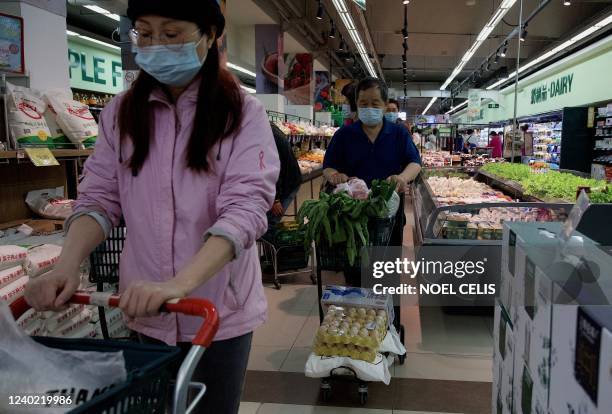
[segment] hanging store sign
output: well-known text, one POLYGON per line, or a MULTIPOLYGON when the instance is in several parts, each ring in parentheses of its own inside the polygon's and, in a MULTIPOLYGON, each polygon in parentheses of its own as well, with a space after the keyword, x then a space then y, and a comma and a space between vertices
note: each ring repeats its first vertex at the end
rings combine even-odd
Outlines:
POLYGON ((471 119, 476 119, 480 118, 481 110, 481 100, 483 89, 469 89, 468 94, 468 117, 471 119))
POLYGON ((68 43, 69 48, 68 50, 70 85, 73 88, 111 94, 116 94, 122 92, 124 88, 124 83, 120 51, 113 53, 105 49, 93 47, 82 43, 69 40, 68 43))
POLYGON ((553 98, 567 94, 572 92, 574 74, 572 73, 554 79, 549 83, 539 85, 531 89, 531 105, 545 102, 553 98))

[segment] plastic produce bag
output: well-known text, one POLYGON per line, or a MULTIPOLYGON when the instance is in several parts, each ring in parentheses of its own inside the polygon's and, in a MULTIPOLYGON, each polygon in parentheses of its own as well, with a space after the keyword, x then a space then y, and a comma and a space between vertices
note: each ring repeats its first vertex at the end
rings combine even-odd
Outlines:
POLYGON ((51 219, 66 219, 72 214, 74 201, 64 198, 64 187, 56 187, 58 188, 29 191, 26 197, 26 203, 33 212, 44 218, 51 219))
POLYGON ((387 211, 383 212, 385 213, 382 218, 390 218, 395 216, 399 208, 400 202, 400 198, 397 192, 394 191, 390 199, 388 200, 387 205, 387 211))
POLYGON ((401 342, 401 340, 394 325, 392 324, 387 333, 380 346, 379 351, 381 353, 390 353, 396 355, 403 355, 407 352, 404 346, 401 342))
POLYGON ((97 396, 109 387, 126 381, 125 361, 122 352, 98 352, 68 351, 50 348, 37 343, 20 330, 14 321, 8 306, 0 303, 0 363, 2 368, 0 372, 0 412, 11 412, 13 407, 9 407, 9 396, 29 394, 34 395, 58 395, 63 390, 68 390, 72 404, 48 407, 37 405, 19 406, 19 413, 39 413, 50 414, 63 413, 97 396))
POLYGON ((333 374, 338 374, 342 366, 353 370, 358 378, 366 382, 373 381, 382 382, 387 385, 390 383, 391 377, 389 370, 389 362, 384 356, 378 353, 374 361, 370 362, 352 359, 347 357, 329 357, 317 356, 312 352, 306 363, 305 370, 305 376, 312 378, 323 378, 331 376, 333 374))

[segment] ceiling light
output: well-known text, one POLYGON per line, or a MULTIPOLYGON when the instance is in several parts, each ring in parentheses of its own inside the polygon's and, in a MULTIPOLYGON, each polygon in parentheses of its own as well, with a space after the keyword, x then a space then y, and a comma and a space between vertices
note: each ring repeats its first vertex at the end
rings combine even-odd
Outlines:
POLYGON ((527 22, 523 27, 523 29, 520 36, 520 41, 524 42, 525 41, 528 34, 527 27, 527 22))
POLYGON ((117 50, 121 50, 122 49, 118 46, 87 36, 81 35, 75 32, 68 30, 66 31, 67 35, 78 37, 80 39, 85 40, 89 42, 95 43, 103 46, 117 50))
POLYGON ((341 35, 340 39, 341 39, 339 47, 339 51, 343 51, 345 46, 345 43, 341 35))
POLYGON ((448 78, 440 88, 440 90, 445 90, 451 83, 454 79, 461 71, 474 54, 488 37, 498 24, 504 17, 512 6, 516 3, 517 0, 503 0, 500 5, 484 27, 473 44, 464 55, 461 60, 448 78))
POLYGON ((502 50, 500 54, 501 57, 506 57, 507 53, 507 46, 505 46, 502 50))
POLYGON ((331 20, 331 29, 329 35, 330 38, 335 38, 335 34, 336 30, 335 28, 335 24, 333 20, 331 20))
POLYGON ((565 6, 569 6, 571 5, 571 1, 569 0, 563 0, 563 5, 565 6))
POLYGON ((234 69, 235 70, 243 73, 255 78, 256 77, 256 73, 251 71, 247 69, 237 65, 230 62, 228 62, 227 65, 230 69, 234 69))
POLYGON ((83 7, 96 13, 101 14, 108 18, 112 19, 116 21, 120 21, 120 16, 109 11, 101 7, 94 5, 84 5, 83 7))
POLYGON ((465 100, 464 102, 454 107, 450 107, 452 108, 447 112, 445 114, 447 115, 459 109, 468 104, 468 100, 465 100))
POLYGON ((438 98, 434 96, 426 107, 422 114, 424 116, 431 107, 437 99, 438 98))
POLYGON ((403 5, 405 5, 409 4, 409 0, 404 0, 402 1, 403 5))
POLYGON ((408 39, 408 33, 407 28, 404 27, 402 30, 403 39, 405 40, 408 39))
POLYGON ((323 1, 319 0, 318 5, 316 17, 316 19, 321 20, 323 19, 324 11, 323 7, 322 2, 323 1))
POLYGON ((498 64, 499 60, 499 55, 496 55, 494 59, 494 63, 497 64, 498 64))
POLYGON ((357 49, 366 69, 370 76, 378 78, 378 76, 364 46, 360 35, 356 28, 351 16, 346 5, 345 0, 331 0, 338 13, 357 49))

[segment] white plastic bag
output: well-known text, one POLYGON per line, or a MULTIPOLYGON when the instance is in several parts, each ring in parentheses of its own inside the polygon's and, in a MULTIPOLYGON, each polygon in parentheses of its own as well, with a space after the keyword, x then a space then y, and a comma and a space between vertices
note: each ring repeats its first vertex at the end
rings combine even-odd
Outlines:
POLYGON ((339 374, 342 366, 353 370, 358 378, 367 382, 371 381, 382 382, 387 385, 390 383, 391 377, 389 370, 389 362, 382 354, 377 354, 373 363, 346 357, 329 357, 317 356, 312 352, 306 363, 305 370, 305 376, 312 378, 323 378, 331 376, 333 374, 339 374))
POLYGON ((394 191, 390 199, 386 202, 387 209, 386 213, 383 218, 390 218, 395 216, 399 208, 400 202, 400 198, 397 192, 394 191))
POLYGON ((0 359, 2 366, 0 373, 0 412, 11 412, 14 407, 9 406, 9 396, 22 395, 58 395, 63 390, 68 390, 72 404, 52 407, 37 405, 20 406, 19 413, 39 413, 50 414, 63 413, 91 399, 110 386, 119 384, 126 381, 125 361, 122 352, 98 352, 68 351, 50 348, 37 343, 20 330, 14 321, 9 308, 4 304, 0 304, 0 359))
POLYGON ((401 340, 394 326, 395 325, 391 325, 379 349, 379 353, 390 353, 396 355, 403 355, 407 352, 404 346, 401 342, 401 340))
POLYGON ((350 189, 350 193, 352 198, 362 200, 366 200, 369 195, 369 190, 366 183, 360 179, 354 178, 348 181, 348 185, 350 189))
POLYGON ((66 219, 72 215, 73 210, 74 200, 66 199, 64 196, 64 187, 57 187, 57 188, 38 190, 28 192, 26 199, 26 203, 33 212, 44 218, 61 220, 66 219))

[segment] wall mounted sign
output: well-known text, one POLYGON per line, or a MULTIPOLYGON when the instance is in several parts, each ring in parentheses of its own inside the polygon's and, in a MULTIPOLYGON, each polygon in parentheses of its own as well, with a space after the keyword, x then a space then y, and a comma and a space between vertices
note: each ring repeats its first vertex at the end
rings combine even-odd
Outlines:
POLYGON ((19 73, 24 73, 25 69, 23 45, 24 34, 23 27, 23 19, 20 17, 8 15, 0 13, 0 71, 19 73))
POLYGON ((124 85, 121 57, 120 52, 114 53, 110 52, 105 49, 93 47, 79 42, 69 41, 68 44, 69 47, 68 51, 70 86, 74 88, 105 93, 116 94, 123 91, 124 85))
POLYGON ((539 85, 531 89, 531 104, 538 104, 562 95, 568 94, 572 92, 574 74, 572 73, 554 79, 549 83, 539 85))

